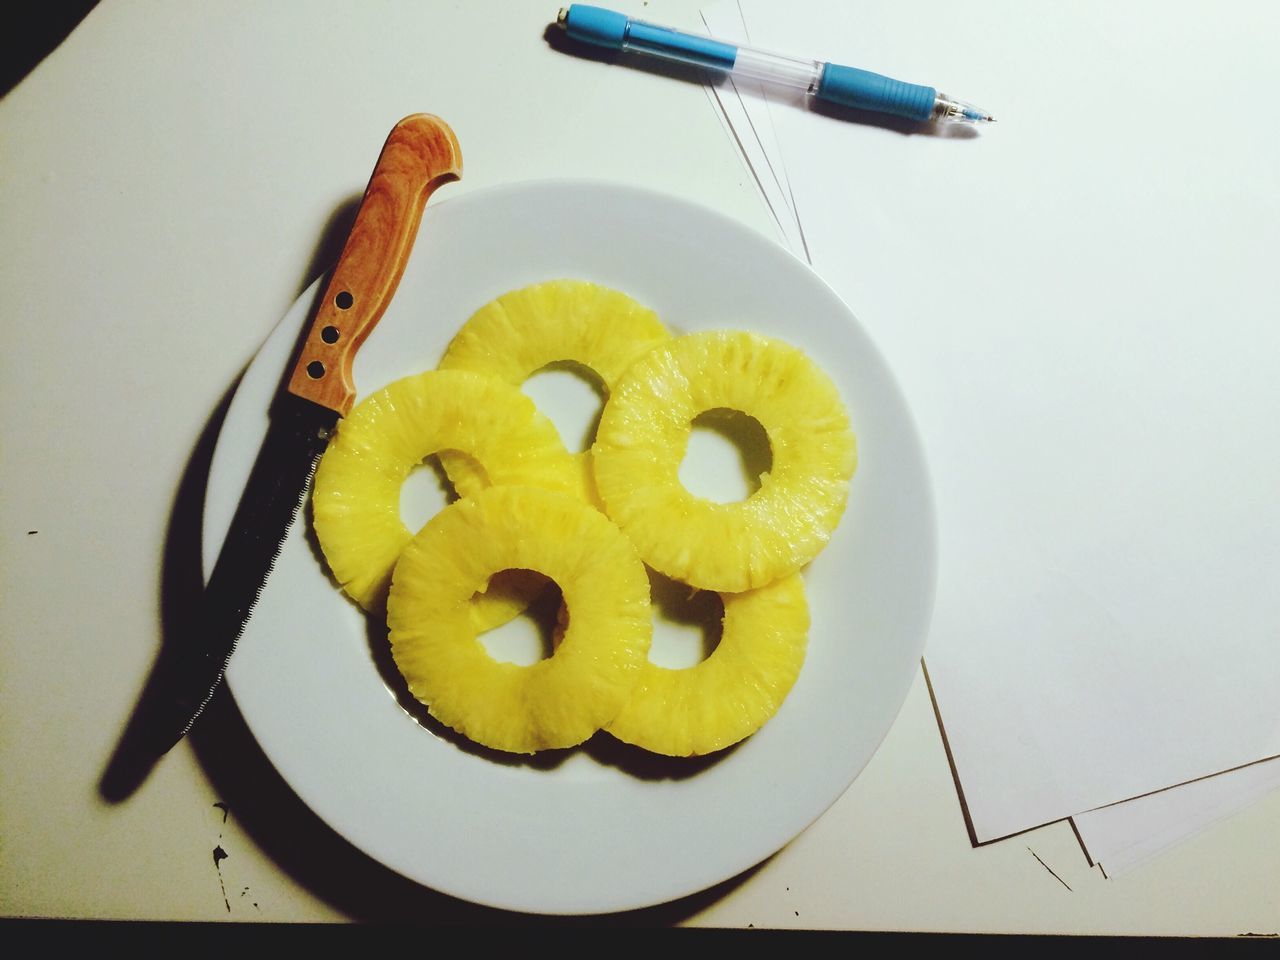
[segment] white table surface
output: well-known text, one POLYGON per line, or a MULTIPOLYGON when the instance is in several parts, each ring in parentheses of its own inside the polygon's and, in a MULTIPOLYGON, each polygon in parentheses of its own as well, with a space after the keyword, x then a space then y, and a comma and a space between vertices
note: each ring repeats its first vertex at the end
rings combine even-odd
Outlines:
MULTIPOLYGON (((201 432, 261 342, 302 289, 336 256, 331 221, 362 189, 385 134, 399 117, 422 110, 446 117, 462 141, 467 172, 451 193, 558 175, 599 178, 657 189, 705 204, 766 233, 772 225, 701 87, 675 76, 566 55, 543 40, 557 4, 226 0, 213 4, 105 0, 0 106, 0 305, 6 338, 0 392, 6 414, 0 446, 0 703, 0 915, 163 920, 493 922, 513 919, 412 885, 355 851, 306 810, 259 755, 232 704, 222 698, 194 736, 167 755, 135 793, 116 804, 102 798, 98 784, 155 660, 174 595, 175 568, 191 562, 208 441, 201 432)), ((1111 881, 1087 863, 1067 822, 978 848, 971 846, 925 685, 919 676, 895 726, 867 770, 819 821, 762 866, 700 895, 617 920, 628 923, 743 928, 1235 935, 1279 932, 1280 795, 1111 881)), ((697 2, 652 0, 639 12, 656 22, 695 25, 697 2)))

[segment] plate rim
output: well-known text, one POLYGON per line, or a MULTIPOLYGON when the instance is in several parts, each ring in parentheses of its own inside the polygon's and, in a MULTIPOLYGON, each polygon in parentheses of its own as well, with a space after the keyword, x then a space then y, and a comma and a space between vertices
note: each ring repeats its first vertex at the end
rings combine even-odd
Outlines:
MULTIPOLYGON (((486 186, 458 195, 442 197, 428 206, 428 212, 447 205, 454 211, 467 204, 500 203, 510 197, 545 190, 595 190, 629 196, 638 201, 683 208, 683 213, 706 220, 746 241, 770 248, 769 256, 782 255, 794 268, 803 271, 842 311, 844 321, 852 325, 860 335, 860 346, 881 372, 899 407, 896 413, 907 429, 904 441, 914 456, 923 502, 916 504, 928 534, 921 566, 924 585, 923 608, 913 646, 917 664, 928 639, 937 592, 938 544, 934 486, 918 426, 901 386, 881 350, 849 305, 812 267, 788 249, 727 214, 683 197, 629 184, 594 178, 545 178, 486 186)), ((226 681, 256 742, 295 795, 339 835, 356 845, 365 855, 402 876, 429 889, 499 909, 554 915, 597 914, 637 909, 678 900, 735 877, 778 852, 821 817, 842 797, 878 752, 905 703, 917 666, 901 685, 896 705, 861 764, 850 764, 841 786, 778 845, 766 851, 748 850, 717 871, 715 879, 696 878, 645 899, 625 898, 609 902, 607 897, 582 909, 550 907, 534 898, 522 904, 509 898, 489 898, 442 883, 438 877, 429 881, 375 853, 352 838, 352 829, 340 827, 313 804, 308 794, 262 740, 236 691, 233 669, 226 681)), ((237 385, 219 432, 208 476, 202 522, 205 576, 222 538, 220 530, 210 537, 210 493, 226 467, 221 461, 224 443, 234 446, 226 430, 243 392, 243 376, 237 385)), ((250 369, 274 339, 290 331, 290 343, 309 318, 328 269, 297 297, 255 352, 250 369)))

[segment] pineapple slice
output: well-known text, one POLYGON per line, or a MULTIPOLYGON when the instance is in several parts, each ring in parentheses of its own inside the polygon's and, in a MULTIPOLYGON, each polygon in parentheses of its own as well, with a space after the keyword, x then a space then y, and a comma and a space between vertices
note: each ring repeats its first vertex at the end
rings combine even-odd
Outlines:
MULTIPOLYGON (((465 495, 488 483, 529 485, 573 493, 580 488, 577 465, 566 454, 550 421, 538 413, 532 401, 516 389, 491 378, 460 371, 431 371, 400 380, 365 399, 341 422, 316 471, 312 500, 314 530, 331 570, 348 595, 369 612, 383 609, 394 563, 412 535, 400 519, 400 488, 411 470, 427 456, 445 450, 459 451, 476 462, 465 495)), ((477 610, 480 625, 494 626, 519 613, 543 584, 526 576, 504 576, 488 602, 489 610, 477 610)))
MULTIPOLYGON (((518 387, 533 374, 554 363, 573 362, 591 370, 600 378, 607 396, 628 366, 652 346, 671 337, 655 313, 620 292, 585 281, 552 280, 509 292, 477 310, 454 337, 439 365, 440 369, 460 369, 490 375, 518 387)), ((440 457, 447 474, 460 489, 468 485, 475 466, 450 453, 440 457)), ((582 499, 598 507, 588 452, 572 454, 580 469, 582 499)))
POLYGON ((549 585, 549 579, 533 570, 509 569, 495 573, 483 590, 472 596, 471 616, 478 635, 497 628, 523 613, 549 585))
POLYGON ((493 486, 440 511, 406 546, 395 569, 388 604, 391 652, 413 695, 427 706, 434 717, 476 742, 498 750, 520 753, 578 745, 618 714, 642 673, 652 633, 647 575, 629 541, 605 516, 573 497, 531 488, 493 486), (528 667, 494 660, 478 640, 468 600, 497 571, 515 568, 538 571, 560 584, 569 621, 553 655, 528 667))
POLYGON ((755 589, 799 570, 826 545, 843 512, 856 462, 856 443, 836 386, 803 352, 781 341, 743 332, 724 331, 690 334, 656 347, 637 360, 617 385, 605 407, 592 452, 595 480, 607 514, 630 536, 644 562, 673 579, 702 589, 735 593, 755 589), (753 494, 738 503, 718 503, 694 496, 679 482, 678 471, 686 449, 694 417, 720 407, 738 410, 758 420, 768 437, 773 465, 753 494))
POLYGON ((724 611, 722 639, 709 657, 693 667, 674 671, 647 661, 640 680, 620 714, 604 729, 619 739, 652 752, 679 757, 708 754, 729 747, 758 731, 777 711, 799 675, 804 660, 810 619, 801 576, 794 574, 761 588, 740 594, 720 594, 724 611))

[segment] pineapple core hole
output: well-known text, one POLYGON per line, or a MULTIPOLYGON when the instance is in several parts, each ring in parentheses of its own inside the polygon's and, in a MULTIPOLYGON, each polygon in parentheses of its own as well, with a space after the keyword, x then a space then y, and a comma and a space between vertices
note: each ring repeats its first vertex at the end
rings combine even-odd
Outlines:
POLYGON ((553 422, 566 449, 573 453, 587 450, 594 441, 603 408, 606 392, 603 382, 592 369, 574 361, 557 361, 545 366, 530 376, 521 387, 522 391, 533 400, 538 409, 553 422))
POLYGON ((416 533, 430 519, 447 505, 457 499, 457 495, 437 456, 432 454, 412 470, 402 485, 399 504, 401 520, 409 531, 416 533))
POLYGON ((702 413, 693 420, 685 455, 677 474, 681 482, 691 494, 719 503, 727 503, 745 500, 760 488, 762 476, 772 469, 772 452, 767 434, 758 420, 740 411, 717 407, 702 413))
POLYGON ((709 657, 719 644, 722 633, 724 610, 721 598, 714 592, 694 589, 664 576, 650 569, 649 574, 654 622, 654 632, 648 660, 659 666, 671 669, 685 669, 696 665, 709 657))
MULTIPOLYGON (((537 578, 540 588, 531 602, 521 613, 495 627, 481 633, 478 639, 493 659, 522 666, 529 666, 552 655, 560 637, 557 627, 562 601, 561 591, 554 582, 531 571, 507 570, 491 576, 486 593, 507 598, 516 598, 527 594, 531 576, 537 578)), ((473 604, 481 598, 478 593, 473 598, 473 604)))

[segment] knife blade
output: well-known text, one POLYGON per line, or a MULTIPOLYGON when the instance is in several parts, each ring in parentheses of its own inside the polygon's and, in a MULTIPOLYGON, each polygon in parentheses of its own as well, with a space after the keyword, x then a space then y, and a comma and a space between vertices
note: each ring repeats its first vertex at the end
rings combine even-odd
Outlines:
POLYGON ((157 756, 166 752, 188 733, 214 695, 307 492, 314 469, 340 419, 350 411, 356 396, 352 375, 353 358, 384 313, 403 274, 427 200, 438 186, 461 178, 461 153, 455 134, 443 120, 427 114, 414 114, 397 123, 384 143, 348 237, 305 336, 270 411, 270 425, 192 623, 191 641, 176 649, 164 716, 151 725, 157 756))

